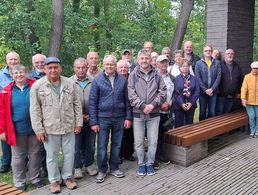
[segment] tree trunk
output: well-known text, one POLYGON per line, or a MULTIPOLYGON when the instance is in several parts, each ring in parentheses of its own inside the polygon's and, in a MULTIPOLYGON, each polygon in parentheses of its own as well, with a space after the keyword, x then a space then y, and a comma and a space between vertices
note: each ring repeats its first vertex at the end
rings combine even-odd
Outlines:
MULTIPOLYGON (((100 37, 99 26, 98 22, 94 24, 93 28, 95 28, 94 35, 95 46, 98 52, 101 48, 100 41, 100 37)), ((99 0, 95 0, 94 3, 94 15, 97 20, 99 19, 100 15, 100 7, 99 0)))
POLYGON ((171 51, 173 51, 177 49, 181 48, 181 47, 184 37, 185 31, 186 33, 187 26, 191 12, 193 8, 194 2, 194 0, 183 0, 182 3, 180 13, 176 27, 176 28, 172 41, 171 47, 171 51))
MULTIPOLYGON (((32 24, 30 27, 31 34, 30 32, 29 39, 30 43, 33 49, 33 52, 36 53, 40 53, 42 52, 40 48, 40 42, 39 38, 36 34, 35 29, 32 24)), ((32 11, 34 11, 33 2, 33 0, 28 0, 27 5, 27 9, 29 13, 32 11)))
POLYGON ((104 7, 105 23, 105 27, 106 33, 107 43, 106 48, 108 51, 112 51, 112 35, 110 26, 109 21, 109 6, 110 0, 104 0, 104 7))
POLYGON ((52 11, 53 17, 52 21, 50 37, 48 49, 48 56, 54 56, 58 57, 59 56, 59 52, 61 45, 62 37, 63 33, 64 17, 64 0, 52 0, 52 11))

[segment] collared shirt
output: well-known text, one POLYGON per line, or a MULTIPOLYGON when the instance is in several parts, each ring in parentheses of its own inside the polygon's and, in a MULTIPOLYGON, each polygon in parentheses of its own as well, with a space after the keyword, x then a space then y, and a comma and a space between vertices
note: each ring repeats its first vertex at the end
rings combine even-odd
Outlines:
POLYGON ((8 68, 6 66, 5 68, 1 70, 0 75, 0 89, 4 88, 6 86, 12 81, 13 81, 12 76, 10 73, 8 68))
POLYGON ((105 74, 111 83, 112 88, 114 88, 114 85, 115 73, 112 75, 108 75, 105 71, 105 74))

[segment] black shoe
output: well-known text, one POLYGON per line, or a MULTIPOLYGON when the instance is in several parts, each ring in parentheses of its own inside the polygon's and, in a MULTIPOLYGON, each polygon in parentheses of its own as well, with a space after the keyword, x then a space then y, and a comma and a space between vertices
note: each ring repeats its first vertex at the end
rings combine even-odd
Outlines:
POLYGON ((131 155, 127 157, 124 159, 131 161, 135 161, 135 158, 131 155))
POLYGON ((43 181, 39 181, 35 183, 32 185, 36 188, 40 188, 44 186, 45 185, 41 182, 43 181))
POLYGON ((21 185, 23 186, 16 187, 17 189, 22 191, 23 193, 26 189, 26 185, 21 185))
POLYGON ((170 160, 168 160, 163 157, 162 157, 158 159, 159 161, 166 165, 170 164, 170 160))
POLYGON ((2 165, 0 169, 0 173, 5 173, 9 171, 10 170, 10 166, 8 165, 2 165))
POLYGON ((40 170, 40 177, 46 177, 48 175, 46 167, 41 167, 40 170))
POLYGON ((118 160, 118 164, 122 164, 123 162, 122 158, 119 158, 118 160))
POLYGON ((158 170, 159 168, 159 162, 157 161, 155 161, 153 165, 154 170, 158 170))

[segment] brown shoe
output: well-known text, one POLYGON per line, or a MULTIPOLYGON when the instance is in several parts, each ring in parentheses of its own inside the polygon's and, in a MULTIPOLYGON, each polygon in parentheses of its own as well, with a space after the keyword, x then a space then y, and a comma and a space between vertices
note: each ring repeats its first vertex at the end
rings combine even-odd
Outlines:
POLYGON ((75 182, 70 178, 65 180, 64 179, 64 183, 68 189, 72 190, 77 188, 77 186, 76 182, 75 182))
POLYGON ((51 193, 56 194, 61 192, 61 190, 59 182, 57 181, 58 182, 54 182, 50 184, 50 189, 51 193))

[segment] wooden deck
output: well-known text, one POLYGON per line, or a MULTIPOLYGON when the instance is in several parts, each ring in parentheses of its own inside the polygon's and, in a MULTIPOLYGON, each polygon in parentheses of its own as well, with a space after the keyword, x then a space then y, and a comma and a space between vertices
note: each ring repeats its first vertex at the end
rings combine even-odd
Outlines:
MULTIPOLYGON (((94 194, 114 195, 115 194, 149 194, 164 194, 183 195, 187 194, 200 195, 219 194, 223 195, 234 194, 258 194, 258 138, 249 138, 248 133, 234 133, 229 136, 222 136, 213 140, 210 145, 211 146, 210 155, 206 158, 186 168, 174 164, 166 165, 161 165, 160 170, 158 170, 156 175, 141 177, 136 175, 137 162, 131 162, 125 161, 120 168, 125 171, 126 177, 118 179, 110 175, 108 175, 104 183, 100 184, 95 183, 95 178, 87 175, 83 179, 78 182, 79 188, 72 191, 62 188, 61 194, 71 194, 75 195, 94 194)), ((49 190, 49 186, 30 192, 29 194, 42 195, 51 194, 49 190)))

